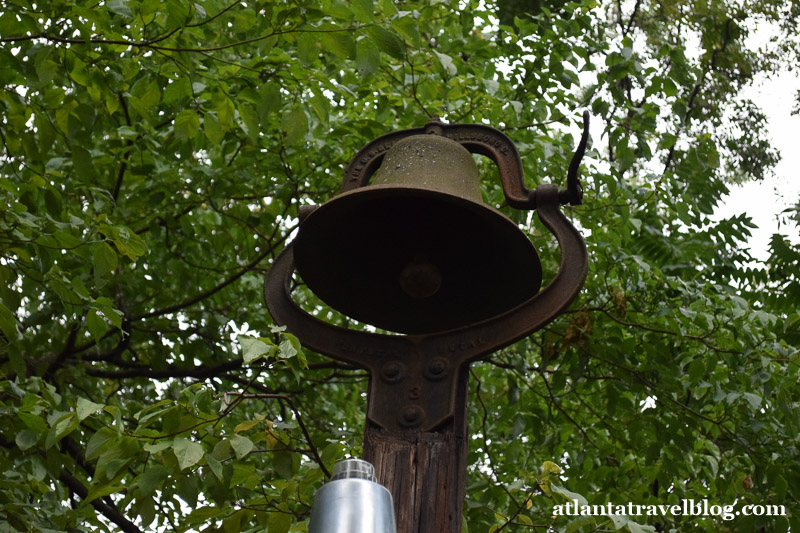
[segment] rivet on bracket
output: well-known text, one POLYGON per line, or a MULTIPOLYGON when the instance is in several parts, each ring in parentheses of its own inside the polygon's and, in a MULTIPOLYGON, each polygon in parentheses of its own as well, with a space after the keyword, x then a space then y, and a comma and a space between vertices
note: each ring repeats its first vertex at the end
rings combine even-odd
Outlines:
POLYGON ((402 363, 395 361, 390 361, 383 366, 381 370, 381 379, 387 383, 398 383, 405 377, 404 366, 402 363))
POLYGON ((441 380, 447 376, 449 371, 449 361, 443 357, 436 357, 430 361, 426 368, 424 373, 426 378, 433 381, 437 381, 441 380))
POLYGON ((402 409, 399 418, 398 416, 400 424, 407 427, 414 427, 419 425, 424 419, 425 413, 423 409, 415 405, 409 405, 402 409))

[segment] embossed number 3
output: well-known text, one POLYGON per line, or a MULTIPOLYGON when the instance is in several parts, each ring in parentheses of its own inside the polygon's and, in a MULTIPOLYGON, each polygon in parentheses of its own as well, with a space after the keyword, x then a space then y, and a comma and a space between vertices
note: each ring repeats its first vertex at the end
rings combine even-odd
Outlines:
POLYGON ((421 389, 419 386, 415 386, 411 388, 410 389, 408 393, 408 398, 411 400, 417 400, 420 398, 421 394, 421 389))

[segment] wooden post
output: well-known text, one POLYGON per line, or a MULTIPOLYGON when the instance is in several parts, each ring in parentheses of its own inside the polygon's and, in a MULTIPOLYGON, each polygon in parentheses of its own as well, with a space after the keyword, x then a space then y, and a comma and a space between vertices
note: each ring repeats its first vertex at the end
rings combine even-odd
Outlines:
POLYGON ((464 365, 458 375, 455 414, 435 431, 423 432, 394 432, 383 429, 367 420, 364 443, 364 458, 375 466, 378 481, 389 489, 393 497, 398 533, 460 533, 466 482, 467 429, 466 418, 468 383, 468 365, 464 365))

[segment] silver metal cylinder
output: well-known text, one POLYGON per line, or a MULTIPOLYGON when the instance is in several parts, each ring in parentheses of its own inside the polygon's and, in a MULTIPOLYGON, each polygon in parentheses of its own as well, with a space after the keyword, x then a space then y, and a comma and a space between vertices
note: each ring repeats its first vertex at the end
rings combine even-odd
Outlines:
POLYGON ((347 459, 336 464, 330 481, 315 493, 308 533, 397 533, 391 494, 386 488, 376 482, 373 464, 359 459, 347 459))

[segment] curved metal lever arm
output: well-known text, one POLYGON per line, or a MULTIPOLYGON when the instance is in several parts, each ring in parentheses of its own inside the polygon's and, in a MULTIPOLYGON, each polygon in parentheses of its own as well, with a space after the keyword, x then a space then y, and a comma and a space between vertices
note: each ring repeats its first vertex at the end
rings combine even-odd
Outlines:
POLYGON ((583 130, 580 142, 572 159, 568 170, 567 183, 567 189, 559 191, 559 199, 561 204, 581 205, 583 197, 583 189, 578 177, 578 172, 581 161, 584 155, 588 139, 590 115, 588 111, 584 111, 583 116, 583 130))

